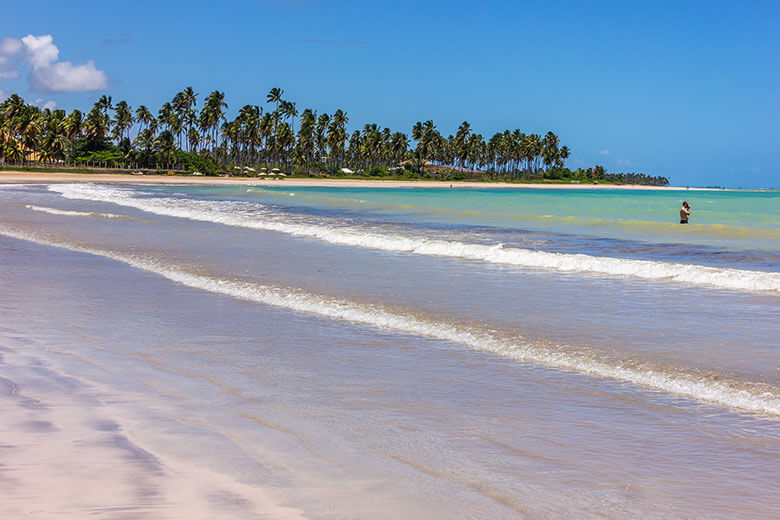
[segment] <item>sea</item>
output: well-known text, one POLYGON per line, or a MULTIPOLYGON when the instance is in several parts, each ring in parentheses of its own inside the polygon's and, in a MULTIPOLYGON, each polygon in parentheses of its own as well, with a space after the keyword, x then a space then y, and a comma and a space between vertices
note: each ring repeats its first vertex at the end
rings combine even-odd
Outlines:
MULTIPOLYGON (((307 518, 467 519, 777 519, 780 511, 780 190, 471 189, 304 187, 280 180, 275 186, 155 186, 96 184, 2 184, 0 190, 0 373, 9 388, 25 388, 9 374, 11 365, 35 367, 42 376, 27 384, 89 389, 90 403, 108 405, 115 434, 133 440, 132 453, 169 460, 263 490, 307 518), (690 224, 678 224, 683 199, 692 205, 690 224)), ((252 518, 250 506, 236 498, 228 518, 252 518)), ((167 497, 149 493, 136 500, 165 502, 167 497)))

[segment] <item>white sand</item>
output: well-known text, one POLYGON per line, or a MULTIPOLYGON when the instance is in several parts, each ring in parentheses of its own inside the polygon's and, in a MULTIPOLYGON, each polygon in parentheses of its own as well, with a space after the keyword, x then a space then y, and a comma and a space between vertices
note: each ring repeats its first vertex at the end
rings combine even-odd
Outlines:
POLYGON ((146 175, 116 174, 43 173, 32 172, 0 171, 0 183, 62 183, 85 182, 132 184, 165 184, 196 185, 289 186, 359 187, 379 187, 390 188, 409 187, 432 188, 491 188, 540 189, 610 189, 675 190, 707 190, 707 188, 663 187, 636 185, 529 183, 482 182, 462 181, 453 182, 439 181, 408 181, 361 179, 299 178, 286 178, 278 180, 259 178, 254 178, 146 175))

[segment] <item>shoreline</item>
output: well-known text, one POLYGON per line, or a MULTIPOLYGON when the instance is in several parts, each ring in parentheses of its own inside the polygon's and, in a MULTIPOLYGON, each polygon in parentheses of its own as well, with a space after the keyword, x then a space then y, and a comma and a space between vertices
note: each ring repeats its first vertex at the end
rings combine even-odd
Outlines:
POLYGON ((282 180, 251 178, 148 175, 75 173, 69 172, 46 172, 0 171, 0 183, 69 183, 90 182, 124 184, 151 185, 234 186, 282 186, 317 187, 391 188, 488 189, 569 189, 573 190, 592 189, 621 190, 706 191, 726 191, 718 188, 697 188, 693 187, 601 184, 515 183, 505 182, 463 181, 401 180, 322 178, 301 178, 287 177, 282 180))

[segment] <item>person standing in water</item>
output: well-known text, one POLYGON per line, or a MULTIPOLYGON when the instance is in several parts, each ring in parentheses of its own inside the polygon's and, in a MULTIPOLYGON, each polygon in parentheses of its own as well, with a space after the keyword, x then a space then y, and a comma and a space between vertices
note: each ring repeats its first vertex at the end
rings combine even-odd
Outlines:
POLYGON ((680 224, 688 224, 688 222, 691 210, 690 211, 690 206, 687 201, 684 201, 680 210, 680 224))

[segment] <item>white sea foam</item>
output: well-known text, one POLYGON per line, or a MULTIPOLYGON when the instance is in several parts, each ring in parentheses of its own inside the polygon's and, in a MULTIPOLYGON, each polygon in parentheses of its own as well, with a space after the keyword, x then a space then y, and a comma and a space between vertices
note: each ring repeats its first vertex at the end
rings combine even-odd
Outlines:
POLYGON ((109 213, 84 212, 69 210, 65 210, 54 208, 32 205, 26 205, 25 207, 29 209, 54 215, 71 216, 85 216, 90 217, 113 218, 130 218, 124 215, 109 213))
POLYGON ((110 251, 86 248, 50 240, 26 233, 0 228, 0 234, 41 244, 109 258, 158 275, 186 286, 259 303, 380 329, 442 340, 524 362, 632 384, 677 396, 745 411, 780 417, 780 390, 774 387, 730 380, 719 377, 704 377, 679 370, 664 369, 615 360, 605 361, 590 355, 498 337, 489 331, 459 325, 433 316, 387 309, 381 306, 353 302, 292 289, 218 278, 189 272, 181 268, 136 256, 110 251))
POLYGON ((457 241, 400 236, 364 230, 354 227, 340 227, 293 220, 287 215, 265 209, 263 205, 188 199, 139 197, 130 189, 84 184, 50 185, 49 190, 61 193, 65 198, 108 202, 135 208, 155 214, 284 233, 295 236, 313 238, 334 244, 429 256, 444 256, 491 263, 552 270, 571 273, 585 273, 674 282, 744 291, 764 291, 780 293, 780 273, 714 267, 691 264, 548 252, 506 247, 500 244, 490 245, 467 243, 457 241))

